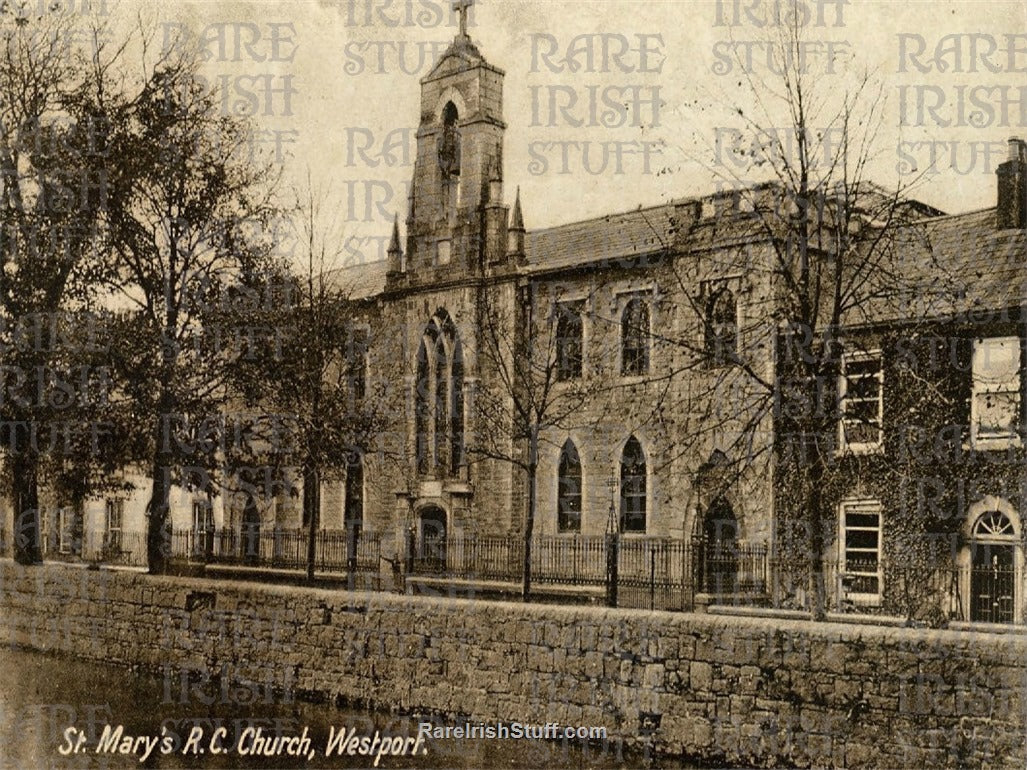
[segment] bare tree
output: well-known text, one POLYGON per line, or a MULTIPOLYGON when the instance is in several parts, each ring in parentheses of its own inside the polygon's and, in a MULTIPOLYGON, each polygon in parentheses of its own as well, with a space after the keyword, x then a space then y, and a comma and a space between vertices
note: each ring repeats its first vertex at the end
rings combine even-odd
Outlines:
POLYGON ((537 508, 537 476, 541 451, 552 432, 578 427, 588 400, 604 389, 598 377, 583 377, 580 318, 578 309, 568 306, 553 286, 532 282, 521 285, 510 282, 495 282, 480 288, 476 320, 479 334, 478 362, 482 374, 474 398, 475 432, 467 448, 471 461, 484 458, 506 462, 524 473, 527 489, 523 531, 523 563, 522 598, 528 602, 531 594, 531 551, 537 508), (561 313, 566 314, 564 323, 559 322, 561 313))
MULTIPOLYGON (((302 246, 298 271, 281 275, 276 281, 291 286, 289 302, 261 313, 263 327, 277 329, 276 345, 237 362, 236 382, 244 386, 247 405, 276 415, 276 437, 265 436, 265 459, 286 473, 294 469, 302 479, 302 512, 308 538, 306 568, 308 581, 314 579, 323 481, 357 471, 386 425, 384 385, 368 381, 368 351, 371 343, 367 309, 360 300, 358 283, 341 263, 343 239, 327 219, 335 208, 325 203, 330 197, 313 189, 309 184, 293 214, 302 246)), ((359 524, 349 520, 347 525, 351 561, 359 524)))
POLYGON ((752 104, 732 109, 733 135, 725 147, 721 130, 716 154, 724 163, 707 165, 728 190, 714 197, 713 213, 698 204, 677 235, 679 254, 706 237, 718 248, 704 264, 684 253, 674 260, 675 280, 697 323, 673 340, 681 352, 672 376, 688 380, 676 408, 692 417, 698 438, 716 431, 728 435, 731 452, 715 475, 718 487, 725 488, 758 466, 764 474, 773 466, 778 515, 777 543, 785 559, 804 553, 804 565, 794 558, 789 568, 808 577, 808 606, 816 617, 825 611, 825 525, 834 516, 824 492, 838 448, 837 385, 842 357, 841 336, 845 325, 864 322, 867 307, 901 302, 910 280, 902 259, 903 241, 919 237, 909 224, 938 212, 907 199, 910 184, 886 192, 868 179, 880 151, 880 131, 885 112, 882 86, 870 72, 807 56, 807 32, 800 12, 785 13, 763 43, 781 69, 763 74, 738 58, 739 93, 720 94, 720 102, 752 104), (744 315, 737 310, 740 294, 749 300, 744 315))

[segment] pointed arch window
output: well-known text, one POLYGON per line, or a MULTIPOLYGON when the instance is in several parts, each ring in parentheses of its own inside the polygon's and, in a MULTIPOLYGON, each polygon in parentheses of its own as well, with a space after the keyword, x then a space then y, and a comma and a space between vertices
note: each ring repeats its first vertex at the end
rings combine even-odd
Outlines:
POLYGON ((621 505, 620 520, 620 532, 646 532, 647 486, 647 465, 645 453, 639 441, 633 436, 627 441, 621 455, 620 472, 621 505))
POLYGON ((448 465, 446 461, 446 451, 450 414, 448 409, 450 368, 445 341, 441 335, 436 341, 434 355, 435 382, 434 387, 434 439, 433 464, 441 472, 445 472, 448 465))
POLYGON ((626 376, 635 376, 648 374, 650 362, 650 311, 648 303, 644 299, 636 297, 629 301, 623 311, 621 323, 622 352, 621 361, 621 375, 626 376))
POLYGON ((462 351, 455 327, 445 311, 441 311, 427 326, 419 346, 416 366, 415 401, 415 447, 418 472, 423 475, 433 474, 440 476, 456 474, 464 463, 464 372, 462 351))
POLYGON ((429 426, 429 420, 431 413, 431 387, 428 350, 426 340, 422 340, 419 348, 417 362, 417 372, 415 390, 415 449, 418 473, 427 474, 430 468, 428 445, 430 435, 429 426))
POLYGON ((450 413, 451 417, 450 434, 450 450, 449 467, 455 471, 464 465, 464 373, 462 349, 459 339, 454 338, 450 382, 451 394, 450 413))
POLYGON ((582 491, 582 469, 578 452, 574 443, 569 438, 561 450, 558 473, 558 531, 564 533, 581 531, 582 491))

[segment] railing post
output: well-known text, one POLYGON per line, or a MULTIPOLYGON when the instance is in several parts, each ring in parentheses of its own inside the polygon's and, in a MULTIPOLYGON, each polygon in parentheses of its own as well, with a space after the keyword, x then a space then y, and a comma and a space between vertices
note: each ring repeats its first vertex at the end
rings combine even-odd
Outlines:
POLYGON ((356 572, 357 568, 357 554, 359 538, 359 529, 355 526, 351 525, 346 528, 347 570, 351 574, 356 572))
POLYGON ((411 574, 414 570, 415 548, 415 532, 412 525, 405 532, 405 570, 406 574, 411 574))
POLYGON ((656 569, 655 565, 656 559, 656 554, 655 543, 649 544, 650 556, 650 609, 651 611, 655 609, 655 575, 656 569))
POLYGON ((607 535, 606 543, 607 549, 606 589, 607 597, 607 606, 616 608, 618 599, 618 571, 619 549, 619 533, 615 531, 607 535))

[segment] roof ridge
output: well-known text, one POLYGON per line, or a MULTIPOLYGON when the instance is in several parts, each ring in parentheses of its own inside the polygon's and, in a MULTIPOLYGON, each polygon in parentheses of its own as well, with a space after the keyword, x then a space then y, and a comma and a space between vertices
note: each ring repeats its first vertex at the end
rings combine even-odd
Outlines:
POLYGON ((944 214, 925 218, 909 224, 927 224, 941 221, 968 217, 986 213, 995 212, 996 206, 992 206, 974 210, 955 213, 944 214))
MULTIPOLYGON (((668 208, 678 205, 678 200, 665 203, 657 204, 646 206, 641 206, 631 209, 614 212, 585 219, 568 222, 543 228, 533 229, 527 230, 528 235, 534 235, 576 226, 603 221, 612 217, 625 216, 668 208)), ((684 202, 692 199, 680 199, 684 202)))

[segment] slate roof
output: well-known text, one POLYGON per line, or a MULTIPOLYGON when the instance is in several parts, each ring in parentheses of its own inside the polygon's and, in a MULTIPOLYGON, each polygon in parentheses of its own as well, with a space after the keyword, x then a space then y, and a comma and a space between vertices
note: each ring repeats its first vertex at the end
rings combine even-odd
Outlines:
MULTIPOLYGON (((900 322, 912 318, 956 316, 993 309, 1027 306, 1027 229, 997 231, 994 208, 960 214, 935 216, 936 210, 917 212, 926 217, 894 229, 896 260, 890 271, 843 320, 848 326, 900 322)), ((526 233, 524 273, 531 274, 585 267, 600 269, 601 264, 661 253, 673 244, 676 250, 695 252, 719 249, 764 236, 756 219, 740 214, 701 217, 697 222, 688 207, 700 204, 694 201, 683 201, 617 213, 526 233)), ((334 281, 354 299, 368 299, 384 292, 387 262, 381 261, 350 266, 330 272, 334 281)))
POLYGON ((387 261, 382 260, 378 261, 350 265, 328 271, 325 277, 331 282, 350 299, 357 300, 369 299, 383 293, 385 289, 387 266, 387 261))
POLYGON ((896 236, 898 258, 897 275, 891 290, 869 299, 845 318, 846 324, 872 324, 907 321, 916 318, 970 317, 984 315, 986 311, 1027 305, 1027 229, 997 230, 995 209, 985 209, 968 213, 930 218, 903 228, 896 236))
POLYGON ((525 251, 529 269, 556 269, 640 255, 657 253, 668 246, 673 236, 675 206, 661 205, 600 217, 541 230, 527 231, 525 251))

